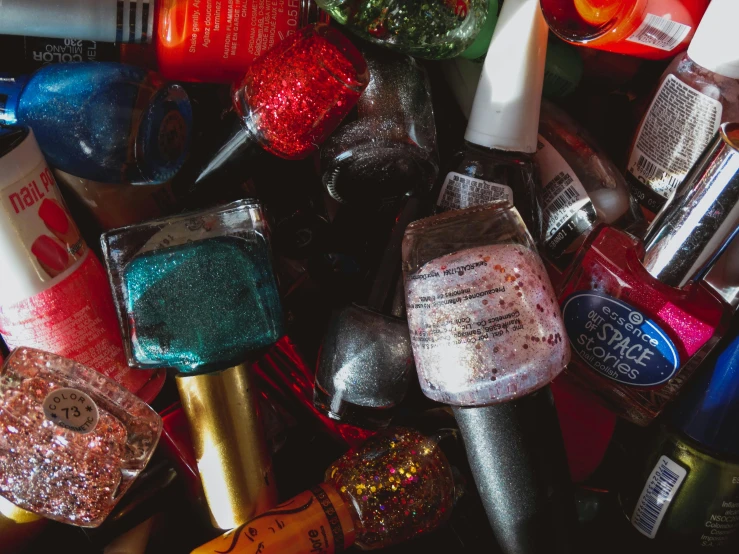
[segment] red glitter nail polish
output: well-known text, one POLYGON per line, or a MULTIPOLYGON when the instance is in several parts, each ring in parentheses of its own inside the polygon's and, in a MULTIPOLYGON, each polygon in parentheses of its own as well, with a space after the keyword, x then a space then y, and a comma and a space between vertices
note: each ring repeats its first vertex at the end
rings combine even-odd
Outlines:
POLYGON ((246 158, 257 144, 271 153, 286 159, 302 159, 314 152, 355 105, 369 81, 367 66, 361 54, 352 43, 337 30, 324 24, 315 24, 280 42, 251 65, 234 95, 234 104, 241 121, 236 131, 209 161, 196 180, 198 184, 238 158, 246 158))

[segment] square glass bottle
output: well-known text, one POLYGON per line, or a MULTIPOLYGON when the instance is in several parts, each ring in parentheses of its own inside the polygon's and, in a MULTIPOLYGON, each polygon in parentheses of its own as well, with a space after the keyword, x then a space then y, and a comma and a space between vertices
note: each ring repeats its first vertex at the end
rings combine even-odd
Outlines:
POLYGON ((12 352, 0 371, 0 494, 20 508, 63 523, 86 527, 96 527, 100 525, 148 462, 158 442, 162 426, 161 419, 147 404, 107 377, 72 360, 38 350, 21 347, 12 352))
POLYGON ((180 216, 164 218, 108 232, 100 239, 117 307, 129 363, 136 368, 174 367, 183 373, 203 372, 211 368, 220 369, 243 362, 251 351, 274 344, 282 334, 282 309, 272 266, 267 226, 261 206, 258 201, 242 200, 224 206, 180 216))

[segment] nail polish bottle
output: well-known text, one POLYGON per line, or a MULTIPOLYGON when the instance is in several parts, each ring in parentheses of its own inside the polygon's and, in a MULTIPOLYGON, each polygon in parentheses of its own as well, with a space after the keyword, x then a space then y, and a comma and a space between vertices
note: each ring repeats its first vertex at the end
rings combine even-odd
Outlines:
POLYGON ((0 249, 4 268, 0 282, 0 334, 9 348, 28 346, 52 352, 94 368, 148 402, 153 400, 164 384, 164 371, 137 371, 130 368, 126 361, 105 271, 94 253, 90 252, 66 208, 53 176, 39 148, 32 131, 20 129, 0 134, 0 188, 3 197, 0 222, 0 249))
POLYGON ((173 177, 181 167, 188 153, 191 127, 191 108, 187 93, 177 84, 166 85, 154 74, 142 69, 120 63, 82 63, 49 65, 28 76, 0 79, 0 96, 5 107, 0 116, 0 125, 32 127, 40 146, 54 167, 78 176, 101 182, 143 184, 163 183, 173 177))
POLYGON ((220 528, 233 528, 275 503, 276 491, 261 421, 256 408, 256 390, 247 361, 253 351, 270 346, 282 336, 282 309, 272 268, 266 224, 260 203, 243 200, 217 208, 148 222, 104 233, 101 240, 129 362, 134 367, 175 367, 179 372, 177 387, 189 421, 194 450, 213 522, 220 528), (224 444, 234 445, 228 449, 220 448, 224 444))
POLYGON ((739 227, 739 207, 734 206, 739 198, 739 124, 725 124, 650 227, 643 242, 624 232, 607 226, 597 230, 592 243, 580 253, 566 279, 560 299, 568 338, 575 353, 568 372, 597 395, 605 405, 621 416, 639 425, 648 425, 678 393, 699 364, 723 334, 733 309, 701 280, 739 227))
POLYGON ((452 3, 440 0, 406 3, 389 1, 380 4, 365 0, 317 0, 318 5, 336 21, 364 40, 416 57, 430 59, 441 59, 455 57, 471 46, 485 25, 491 7, 487 0, 459 0, 452 3))
MULTIPOLYGON (((296 33, 302 27, 318 21, 327 22, 329 18, 310 0, 279 0, 268 18, 264 16, 265 7, 255 0, 245 0, 229 4, 221 2, 193 0, 49 0, 5 0, 0 8, 0 35, 25 35, 29 37, 52 37, 64 40, 64 47, 73 47, 56 59, 53 55, 50 61, 59 62, 67 61, 65 55, 91 58, 87 41, 92 41, 95 50, 103 49, 108 59, 117 61, 133 46, 154 42, 159 69, 165 78, 177 81, 234 82, 239 80, 250 63, 281 40, 296 33)), ((52 52, 38 52, 43 59, 52 52)), ((97 61, 103 59, 95 52, 97 61)))
POLYGON ((564 40, 579 45, 637 57, 656 60, 667 59, 685 49, 696 31, 697 26, 710 0, 541 0, 542 11, 552 32, 564 40))
POLYGON ((676 57, 663 73, 656 92, 634 135, 628 158, 626 175, 633 194, 642 207, 646 217, 650 222, 667 201, 714 136, 722 122, 739 121, 739 108, 736 99, 739 94, 739 56, 735 48, 733 23, 739 16, 739 4, 731 0, 713 0, 703 18, 687 52, 676 57))
POLYGON ((648 452, 625 482, 620 494, 623 509, 633 526, 651 547, 682 553, 715 552, 736 552, 739 521, 739 447, 739 337, 735 337, 716 358, 711 360, 670 409, 664 424, 657 428, 648 452))
POLYGON ((552 266, 547 268, 556 288, 563 273, 572 262, 577 252, 598 223, 606 223, 618 228, 626 228, 641 220, 641 214, 631 197, 625 180, 620 172, 585 130, 560 109, 544 100, 541 112, 537 152, 535 158, 541 178, 541 186, 537 187, 537 200, 542 211, 542 234, 538 240, 542 254, 552 266))
POLYGON ((421 388, 430 399, 451 404, 463 438, 475 481, 492 527, 503 552, 568 551, 572 525, 574 521, 574 505, 564 448, 549 384, 569 363, 570 353, 556 297, 532 239, 517 210, 512 206, 490 205, 441 214, 412 223, 407 229, 403 245, 403 263, 409 331, 421 388))
POLYGON ((411 429, 397 428, 378 434, 356 449, 350 451, 327 469, 324 482, 310 490, 306 491, 224 535, 194 550, 193 554, 211 554, 227 551, 233 554, 252 553, 257 549, 262 554, 309 554, 315 552, 330 554, 342 552, 353 544, 363 550, 382 549, 433 531, 449 518, 457 493, 451 467, 435 439, 426 437, 411 429))
POLYGON ((537 133, 548 31, 536 0, 507 0, 504 4, 485 61, 466 130, 464 150, 456 156, 455 169, 448 173, 435 192, 437 211, 467 208, 489 203, 503 203, 516 206, 535 237, 541 224, 535 200, 536 172, 533 159, 537 144, 537 133))
POLYGON ((316 373, 314 400, 316 407, 332 419, 375 430, 387 426, 397 406, 405 397, 413 373, 413 357, 404 310, 401 265, 401 246, 406 227, 422 213, 421 199, 410 197, 399 214, 378 267, 374 273, 371 288, 363 303, 353 303, 338 310, 331 319, 321 349, 316 373))
POLYGON ((148 405, 106 377, 74 361, 37 350, 21 347, 12 353, 3 365, 0 389, 0 424, 3 440, 0 444, 0 494, 20 508, 60 522, 86 527, 96 527, 100 525, 148 462, 157 444, 161 430, 161 419, 148 405))
POLYGON ((228 137, 219 142, 213 154, 208 153, 206 162, 195 179, 196 185, 204 186, 210 182, 217 182, 219 173, 234 170, 235 165, 245 168, 251 154, 263 149, 279 157, 292 160, 305 158, 318 149, 318 145, 331 134, 356 103, 369 80, 366 64, 360 53, 352 43, 337 30, 324 24, 315 24, 307 27, 284 40, 250 65, 242 82, 235 90, 233 98, 235 113, 228 137))
POLYGON ((346 122, 322 144, 320 152, 322 181, 331 198, 339 202, 389 201, 415 191, 423 193, 428 191, 438 175, 438 157, 436 145, 436 133, 429 81, 425 70, 412 57, 366 47, 363 51, 370 75, 369 83, 357 103, 356 119, 346 122))

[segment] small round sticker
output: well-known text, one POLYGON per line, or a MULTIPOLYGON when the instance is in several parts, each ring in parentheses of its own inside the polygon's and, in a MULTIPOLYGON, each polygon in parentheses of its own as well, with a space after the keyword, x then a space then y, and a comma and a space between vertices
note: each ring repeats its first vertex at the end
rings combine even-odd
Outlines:
POLYGON ((85 434, 92 432, 95 428, 99 419, 99 412, 97 406, 90 396, 79 390, 71 388, 61 388, 53 391, 44 399, 43 406, 45 416, 57 425, 64 428, 78 433, 85 434))

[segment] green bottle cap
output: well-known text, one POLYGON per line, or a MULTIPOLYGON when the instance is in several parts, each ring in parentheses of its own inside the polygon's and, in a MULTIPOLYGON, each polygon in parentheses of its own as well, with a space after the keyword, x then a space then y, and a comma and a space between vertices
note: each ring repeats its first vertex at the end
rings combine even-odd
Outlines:
POLYGON ((488 0, 489 7, 484 24, 473 43, 464 51, 459 56, 471 60, 476 60, 480 58, 484 59, 488 49, 498 18, 498 0, 488 0))
POLYGON ((584 69, 583 61, 577 47, 568 44, 556 38, 550 38, 548 43, 543 90, 543 96, 550 99, 564 97, 572 93, 580 83, 584 69))

